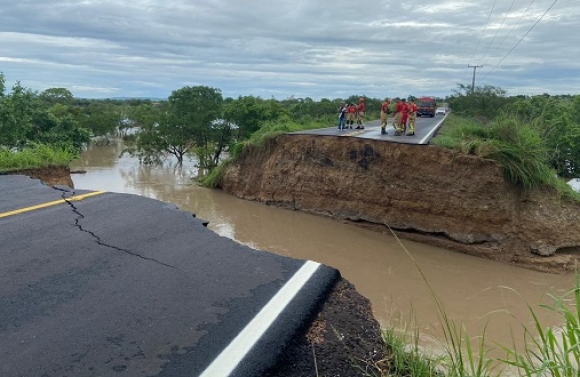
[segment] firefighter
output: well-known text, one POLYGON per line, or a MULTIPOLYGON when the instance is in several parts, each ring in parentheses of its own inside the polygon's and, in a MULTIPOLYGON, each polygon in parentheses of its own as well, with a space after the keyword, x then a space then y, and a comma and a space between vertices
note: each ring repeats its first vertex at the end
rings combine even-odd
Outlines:
POLYGON ((394 118, 394 125, 393 123, 395 130, 394 135, 396 136, 400 136, 402 130, 401 125, 403 110, 404 105, 400 98, 396 98, 396 112, 394 118))
POLYGON ((386 132, 386 127, 388 119, 388 110, 390 103, 390 99, 386 98, 382 104, 381 107, 380 117, 381 121, 381 134, 388 134, 388 132, 386 132))
POLYGON ((415 134, 415 126, 418 108, 413 98, 411 98, 408 107, 409 112, 408 117, 409 133, 408 131, 407 136, 414 136, 415 134))
POLYGON ((408 110, 409 110, 407 102, 406 104, 406 99, 403 98, 402 101, 403 106, 402 107, 402 112, 401 127, 401 131, 403 135, 405 134, 407 126, 408 114, 408 110))
POLYGON ((353 129, 353 125, 355 120, 356 114, 356 106, 353 104, 355 103, 350 103, 348 107, 347 127, 348 128, 353 129))
POLYGON ((364 121, 365 109, 365 101, 364 97, 359 98, 359 103, 357 107, 357 125, 356 129, 364 129, 365 127, 364 121))

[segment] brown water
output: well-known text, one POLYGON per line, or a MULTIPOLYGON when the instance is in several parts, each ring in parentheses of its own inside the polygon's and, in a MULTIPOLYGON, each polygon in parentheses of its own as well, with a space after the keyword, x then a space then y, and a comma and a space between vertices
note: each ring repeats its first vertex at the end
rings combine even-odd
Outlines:
MULTIPOLYGON (((192 179, 196 172, 193 162, 186 162, 183 168, 174 168, 169 161, 165 167, 140 166, 138 160, 127 156, 119 157, 123 146, 116 144, 107 146, 92 146, 83 155, 83 160, 75 162, 70 168, 87 170, 87 174, 73 174, 73 180, 76 188, 99 190, 137 194, 172 203, 210 222, 209 228, 221 235, 256 248, 291 257, 314 260, 338 268, 343 276, 354 284, 359 292, 371 300, 375 316, 383 326, 389 326, 400 314, 402 321, 416 323, 426 344, 431 344, 432 338, 441 338, 439 319, 430 291, 412 260, 392 236, 362 229, 330 219, 238 199, 221 191, 202 188, 196 185, 192 179)), ((481 335, 486 324, 486 343, 511 346, 513 340, 519 345, 523 344, 523 336, 519 322, 531 328, 531 319, 526 302, 536 309, 540 319, 545 325, 557 325, 558 317, 546 310, 538 309, 538 303, 549 303, 546 294, 563 294, 573 286, 573 276, 546 274, 466 255, 427 245, 408 241, 402 241, 424 273, 432 290, 439 296, 449 318, 465 325, 470 337, 481 335), (510 332, 510 327, 514 330, 514 339, 510 332)), ((503 356, 498 350, 493 355, 503 356)))

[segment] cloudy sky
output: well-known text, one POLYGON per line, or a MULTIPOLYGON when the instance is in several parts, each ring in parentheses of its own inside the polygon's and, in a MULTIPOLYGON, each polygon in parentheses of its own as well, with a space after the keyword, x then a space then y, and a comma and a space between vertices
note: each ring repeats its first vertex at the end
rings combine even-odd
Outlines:
POLYGON ((52 87, 66 87, 77 97, 147 97, 166 98, 173 90, 192 85, 204 85, 220 88, 225 96, 252 95, 282 99, 290 97, 335 98, 364 94, 373 97, 419 95, 449 95, 459 82, 470 85, 473 71, 468 65, 484 65, 477 70, 477 84, 499 85, 511 94, 580 94, 580 0, 559 0, 527 36, 523 37, 549 8, 555 0, 422 0, 418 1, 366 0, 79 0, 0 0, 0 69, 11 86, 17 79, 26 87, 39 91, 52 87))

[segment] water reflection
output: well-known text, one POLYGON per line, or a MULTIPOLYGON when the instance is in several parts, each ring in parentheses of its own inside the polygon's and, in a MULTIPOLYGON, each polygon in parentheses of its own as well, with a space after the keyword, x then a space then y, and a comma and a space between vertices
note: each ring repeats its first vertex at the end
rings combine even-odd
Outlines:
MULTIPOLYGON (((394 311, 407 315, 403 319, 409 322, 412 309, 416 321, 426 337, 441 338, 440 326, 430 290, 412 260, 392 236, 362 229, 330 219, 272 207, 235 198, 218 190, 210 190, 197 186, 192 179, 197 173, 194 161, 187 161, 182 168, 174 168, 170 160, 164 167, 151 167, 139 165, 138 160, 125 155, 119 158, 122 145, 93 146, 84 155, 82 161, 75 162, 71 168, 88 170, 86 174, 72 176, 77 188, 94 189, 137 194, 176 204, 180 208, 196 213, 201 218, 210 221, 209 228, 219 234, 256 248, 291 257, 314 260, 338 268, 343 276, 355 284, 359 292, 371 300, 376 317, 386 326, 394 311)), ((542 302, 548 302, 546 294, 562 294, 572 287, 573 277, 569 275, 549 275, 404 240, 405 245, 427 278, 431 289, 441 299, 450 318, 465 324, 470 336, 481 334, 487 325, 487 339, 509 346, 514 342, 523 344, 523 334, 520 330, 521 323, 533 328, 526 302, 535 308, 542 302), (509 327, 513 328, 515 340, 511 338, 509 327)), ((539 310, 539 319, 547 325, 556 325, 556 319, 551 311, 539 310)))

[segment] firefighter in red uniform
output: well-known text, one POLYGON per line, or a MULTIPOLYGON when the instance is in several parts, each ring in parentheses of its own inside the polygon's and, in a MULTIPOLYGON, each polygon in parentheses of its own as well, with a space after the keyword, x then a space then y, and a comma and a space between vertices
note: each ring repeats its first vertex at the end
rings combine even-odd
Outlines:
POLYGON ((365 100, 362 96, 359 100, 359 103, 357 107, 357 125, 356 129, 364 129, 365 127, 364 119, 365 111, 365 100))
POLYGON ((404 105, 400 98, 396 98, 396 113, 394 119, 394 125, 395 131, 394 135, 396 136, 400 136, 402 130, 401 126, 403 110, 404 105))
POLYGON ((403 109, 401 123, 401 130, 403 134, 405 134, 407 126, 408 114, 409 109, 405 99, 403 97, 402 101, 403 105, 403 109))
POLYGON ((380 117, 381 121, 381 134, 387 134, 386 129, 386 127, 388 119, 388 110, 390 103, 390 102, 389 98, 386 98, 382 104, 381 107, 380 117))
POLYGON ((408 114, 409 129, 409 133, 407 133, 407 136, 414 136, 415 134, 415 126, 418 107, 415 103, 414 99, 411 99, 409 105, 408 103, 409 116, 408 114))
POLYGON ((352 103, 350 103, 348 109, 347 126, 348 128, 353 129, 353 125, 355 120, 356 114, 356 106, 352 103))

